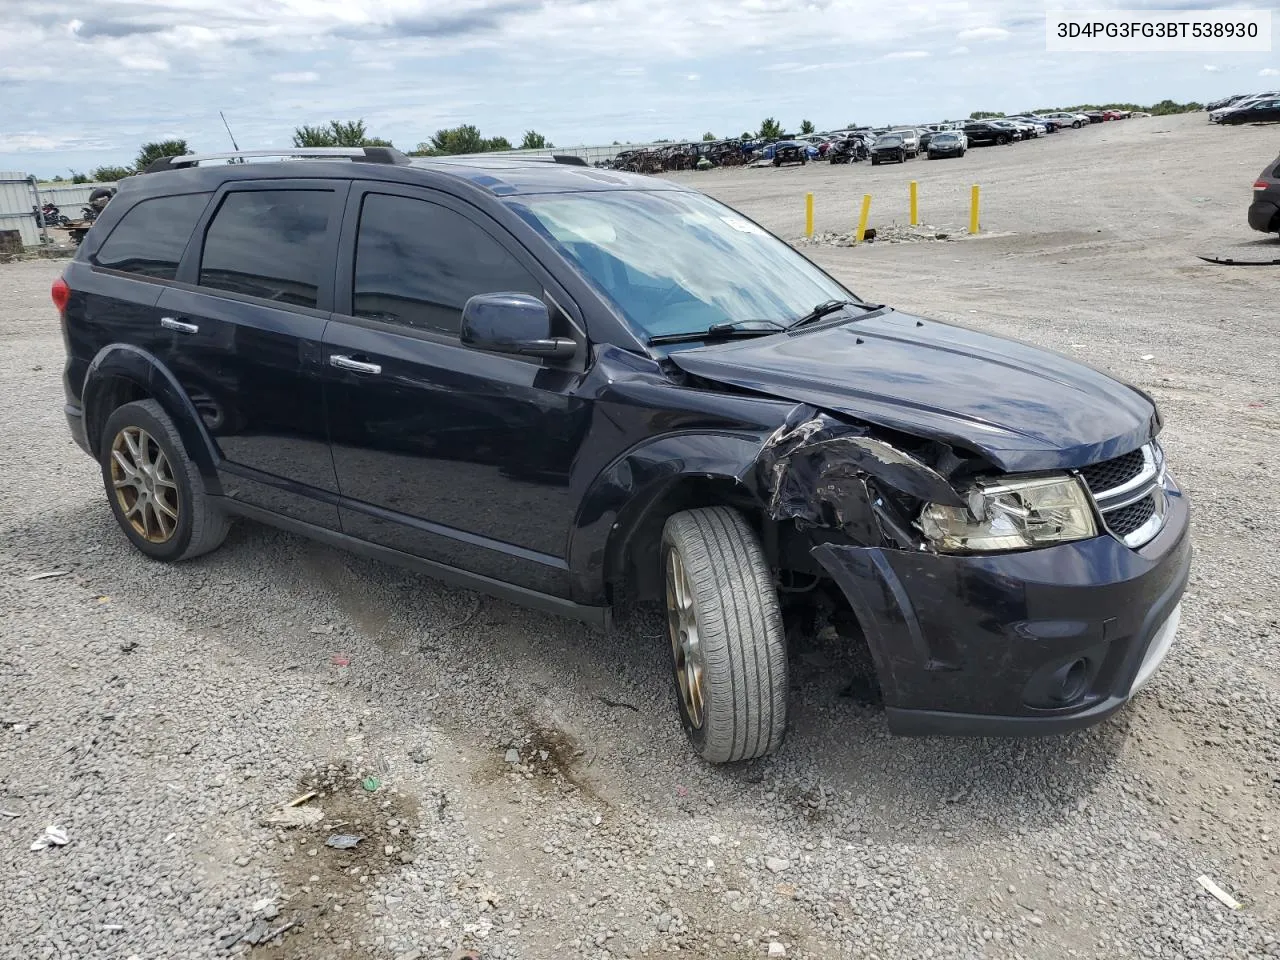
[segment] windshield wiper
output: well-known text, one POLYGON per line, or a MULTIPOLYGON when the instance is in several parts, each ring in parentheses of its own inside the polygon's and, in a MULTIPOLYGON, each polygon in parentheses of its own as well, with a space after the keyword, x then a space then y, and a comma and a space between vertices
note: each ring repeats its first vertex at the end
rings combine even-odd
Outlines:
POLYGON ((848 306, 859 307, 867 311, 863 316, 854 319, 861 319, 885 308, 883 304, 871 304, 859 301, 847 300, 830 300, 817 305, 808 313, 792 322, 786 329, 795 329, 818 321, 848 306))
POLYGON ((744 320, 716 323, 702 331, 691 331, 679 333, 658 335, 649 338, 648 343, 652 345, 672 344, 705 340, 724 339, 740 337, 752 337, 769 335, 789 328, 773 320, 744 320))

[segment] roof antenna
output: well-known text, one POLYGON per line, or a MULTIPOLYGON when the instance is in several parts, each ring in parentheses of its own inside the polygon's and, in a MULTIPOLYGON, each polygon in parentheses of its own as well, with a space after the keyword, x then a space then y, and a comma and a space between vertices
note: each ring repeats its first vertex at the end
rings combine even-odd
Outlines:
POLYGON ((222 120, 230 138, 235 151, 239 153, 239 148, 232 133, 228 123, 223 112, 220 109, 219 114, 222 120))

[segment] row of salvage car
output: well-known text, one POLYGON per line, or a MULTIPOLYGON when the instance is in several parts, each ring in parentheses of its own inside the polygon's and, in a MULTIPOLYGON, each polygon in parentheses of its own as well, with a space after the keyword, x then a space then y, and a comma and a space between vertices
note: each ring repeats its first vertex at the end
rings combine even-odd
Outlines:
POLYGON ((972 121, 886 128, 859 128, 801 135, 786 135, 773 140, 731 138, 726 140, 677 143, 620 151, 612 160, 596 162, 597 167, 636 173, 651 174, 732 166, 776 166, 824 161, 836 164, 870 161, 872 165, 888 162, 902 162, 922 155, 928 158, 962 157, 970 146, 1005 144, 1032 139, 1066 128, 1076 128, 1130 116, 1128 112, 1110 110, 1084 113, 1029 114, 972 121))

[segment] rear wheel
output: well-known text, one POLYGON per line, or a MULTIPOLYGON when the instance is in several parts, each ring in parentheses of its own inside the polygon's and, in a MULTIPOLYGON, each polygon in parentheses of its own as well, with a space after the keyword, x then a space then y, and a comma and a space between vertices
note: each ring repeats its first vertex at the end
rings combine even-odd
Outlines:
POLYGON ((773 752, 782 742, 786 724, 787 666, 783 625, 771 572, 755 532, 739 512, 724 506, 683 511, 668 518, 662 538, 666 606, 676 689, 682 723, 696 751, 709 762, 720 763, 754 758, 773 752))
POLYGON ((199 471, 187 455, 175 425, 157 401, 146 400, 128 403, 115 410, 106 421, 100 443, 100 463, 106 492, 114 517, 132 544, 141 552, 154 559, 169 562, 193 558, 219 547, 230 529, 226 518, 205 493, 199 471))

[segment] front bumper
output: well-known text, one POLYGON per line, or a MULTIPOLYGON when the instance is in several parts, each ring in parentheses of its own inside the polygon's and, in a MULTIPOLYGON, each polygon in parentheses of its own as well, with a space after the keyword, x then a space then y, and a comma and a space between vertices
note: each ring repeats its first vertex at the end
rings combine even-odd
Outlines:
POLYGON ((840 586, 863 627, 875 662, 891 731, 904 735, 1013 736, 1056 734, 1099 722, 1123 707, 1165 657, 1175 635, 1190 564, 1189 510, 1181 492, 1171 485, 1166 525, 1152 541, 1134 551, 1109 535, 1040 550, 985 556, 958 556, 823 543, 812 554, 840 586))
POLYGON ((1260 198, 1253 201, 1248 209, 1248 224, 1252 229, 1266 233, 1275 232, 1275 226, 1276 218, 1280 208, 1275 201, 1260 198))

